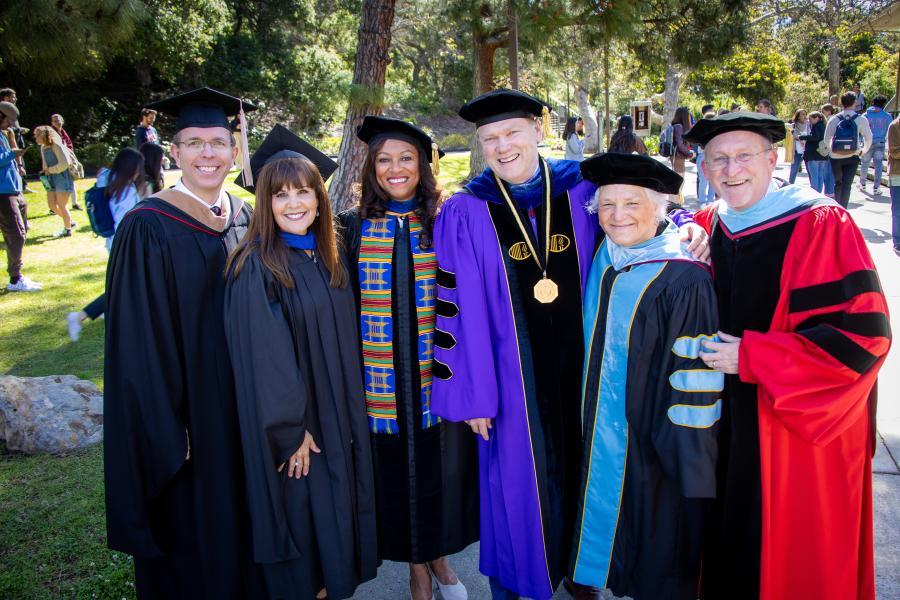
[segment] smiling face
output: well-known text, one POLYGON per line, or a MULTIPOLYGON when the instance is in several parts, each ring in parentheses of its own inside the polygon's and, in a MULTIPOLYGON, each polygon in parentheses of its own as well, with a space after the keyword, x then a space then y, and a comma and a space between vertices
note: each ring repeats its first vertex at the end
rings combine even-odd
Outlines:
POLYGON ((538 164, 538 144, 542 138, 541 124, 537 120, 522 117, 504 120, 484 125, 478 128, 476 133, 482 148, 487 164, 498 177, 511 184, 522 184, 533 176, 538 164))
POLYGON ((741 211, 750 208, 766 195, 776 166, 777 155, 772 144, 761 135, 748 131, 729 131, 714 137, 705 147, 705 155, 702 167, 704 173, 716 192, 727 204, 730 208, 741 211))
POLYGON ((221 127, 202 128, 196 127, 189 127, 179 131, 176 137, 178 142, 171 145, 171 152, 177 164, 182 170, 182 178, 186 187, 205 200, 211 203, 215 202, 230 168, 237 154, 238 150, 228 129, 221 127))
POLYGON ((656 202, 651 199, 647 189, 642 187, 624 184, 612 184, 601 186, 597 192, 597 212, 600 225, 608 237, 618 245, 627 247, 646 241, 655 236, 659 221, 660 209, 656 202))
POLYGON ((387 139, 376 152, 375 161, 375 171, 376 179, 380 187, 390 199, 397 201, 405 201, 411 199, 415 194, 420 180, 419 171, 419 153, 416 146, 408 142, 395 139, 387 139))
POLYGON ((314 189, 304 182, 299 188, 292 185, 284 187, 273 194, 271 201, 273 216, 277 227, 282 231, 299 235, 305 235, 315 220, 318 206, 318 200, 314 189))

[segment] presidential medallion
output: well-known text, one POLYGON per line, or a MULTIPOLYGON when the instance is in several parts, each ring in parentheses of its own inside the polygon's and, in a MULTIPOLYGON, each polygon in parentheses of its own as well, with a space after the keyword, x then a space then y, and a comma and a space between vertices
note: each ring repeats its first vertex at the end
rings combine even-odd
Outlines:
POLYGON ((546 304, 554 302, 558 295, 558 287, 555 282, 548 278, 544 277, 535 284, 534 289, 534 297, 540 302, 546 304))

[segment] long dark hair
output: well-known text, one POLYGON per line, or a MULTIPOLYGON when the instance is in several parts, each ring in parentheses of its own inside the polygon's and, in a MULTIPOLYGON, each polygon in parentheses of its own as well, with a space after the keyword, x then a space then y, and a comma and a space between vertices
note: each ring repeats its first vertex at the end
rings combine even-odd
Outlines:
POLYGON ((563 133, 563 140, 568 140, 571 135, 577 135, 577 127, 578 117, 569 117, 566 122, 566 124, 563 133))
POLYGON ((304 157, 278 159, 261 168, 255 188, 256 204, 247 232, 228 258, 225 270, 227 276, 236 279, 250 254, 257 253, 261 262, 285 288, 293 288, 294 284, 289 267, 289 248, 282 239, 272 211, 272 197, 285 187, 311 187, 318 201, 318 215, 310 228, 316 238, 317 249, 325 265, 331 274, 330 285, 336 288, 346 286, 348 279, 348 274, 339 256, 336 224, 329 197, 320 173, 311 161, 304 157))
POLYGON ((109 168, 108 181, 106 188, 106 197, 115 201, 119 202, 124 191, 131 185, 135 185, 142 179, 144 170, 144 155, 132 148, 126 147, 119 151, 109 168))
MULTIPOLYGON (((411 144, 418 150, 419 182, 415 190, 420 202, 415 212, 421 221, 420 248, 430 248, 433 243, 433 226, 443 190, 435 178, 423 149, 417 144, 411 144)), ((390 198, 377 181, 376 170, 376 158, 387 138, 370 147, 363 166, 359 210, 360 219, 373 218, 381 218, 385 215, 386 205, 390 198)))
POLYGON ((151 181, 151 193, 155 193, 163 189, 164 185, 164 181, 162 171, 162 164, 164 151, 160 145, 152 142, 146 142, 140 146, 139 150, 144 158, 144 175, 151 181))
POLYGON ((617 128, 610 141, 608 152, 630 154, 634 151, 636 143, 636 137, 633 132, 633 119, 628 115, 622 115, 617 122, 617 128))
POLYGON ((672 125, 681 124, 683 128, 683 132, 686 133, 691 127, 691 117, 689 109, 684 106, 676 108, 672 121, 672 125))

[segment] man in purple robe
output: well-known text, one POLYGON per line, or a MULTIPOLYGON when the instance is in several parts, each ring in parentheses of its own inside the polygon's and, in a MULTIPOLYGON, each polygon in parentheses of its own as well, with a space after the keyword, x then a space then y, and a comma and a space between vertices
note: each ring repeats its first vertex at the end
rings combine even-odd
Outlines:
MULTIPOLYGON (((580 397, 583 360, 582 301, 585 282, 600 233, 596 221, 584 208, 597 189, 581 178, 578 161, 545 160, 538 154, 543 104, 526 93, 501 89, 479 96, 461 108, 459 115, 474 124, 489 168, 444 203, 435 225, 434 245, 439 265, 432 411, 450 421, 466 421, 483 439, 479 442, 481 533, 480 570, 489 577, 494 598, 550 598, 564 576, 571 551, 581 473, 582 442, 580 397)), ((597 591, 579 588, 579 596, 590 597, 597 591)), ((701 235, 692 246, 707 246, 701 235)))

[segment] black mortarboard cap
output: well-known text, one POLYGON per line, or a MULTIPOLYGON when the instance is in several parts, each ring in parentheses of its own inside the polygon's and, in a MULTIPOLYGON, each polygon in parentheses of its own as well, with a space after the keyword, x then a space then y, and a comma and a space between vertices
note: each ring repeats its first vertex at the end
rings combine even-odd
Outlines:
POLYGON ((501 88, 481 95, 467 102, 459 111, 458 115, 467 121, 475 123, 476 128, 490 123, 513 118, 529 118, 542 116, 545 105, 538 99, 526 93, 516 90, 501 88))
POLYGON ((188 127, 223 127, 231 130, 229 116, 239 115, 242 106, 245 113, 256 110, 255 106, 248 102, 216 90, 207 87, 203 87, 175 96, 149 104, 145 107, 153 110, 176 117, 176 132, 188 127))
MULTIPOLYGON (((325 181, 329 178, 337 168, 336 162, 280 124, 276 124, 267 135, 259 147, 250 158, 250 167, 254 181, 258 180, 259 173, 265 165, 278 159, 304 157, 310 160, 316 167, 325 181)), ((244 185, 244 177, 242 172, 234 182, 249 191, 253 191, 254 185, 244 185)))
POLYGON ((699 120, 683 137, 685 141, 703 146, 716 136, 727 132, 741 130, 750 131, 763 136, 773 143, 779 142, 785 138, 786 132, 785 123, 775 116, 752 112, 737 112, 720 115, 713 118, 699 120))
POLYGON ((660 162, 651 157, 636 154, 608 153, 595 154, 581 163, 581 172, 583 177, 599 186, 614 184, 625 184, 647 188, 665 194, 679 194, 683 180, 682 176, 660 162))
MULTIPOLYGON (((414 125, 402 120, 378 116, 366 116, 362 124, 357 129, 357 137, 371 147, 385 139, 398 139, 419 146, 423 151, 428 161, 432 163, 433 139, 421 129, 414 125)), ((439 157, 443 157, 445 153, 441 150, 437 150, 439 157)))

